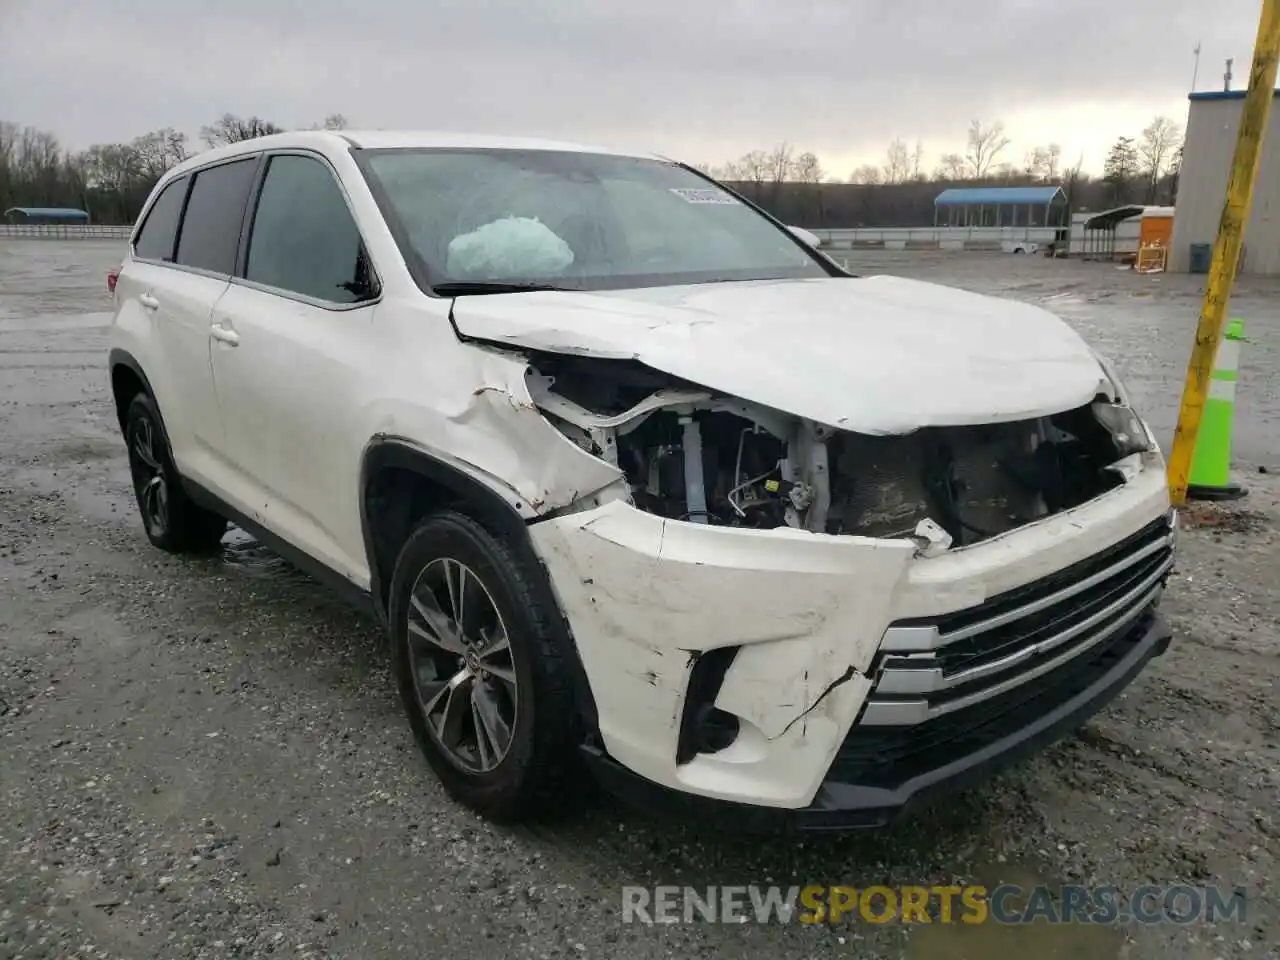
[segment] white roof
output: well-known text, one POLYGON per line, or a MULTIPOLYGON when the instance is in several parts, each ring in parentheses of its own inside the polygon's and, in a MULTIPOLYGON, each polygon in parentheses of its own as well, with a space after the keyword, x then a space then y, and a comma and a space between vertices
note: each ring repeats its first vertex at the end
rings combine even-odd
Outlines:
POLYGON ((561 151, 647 158, 656 158, 651 154, 567 141, 448 131, 399 130, 345 130, 337 132, 362 148, 376 149, 385 148, 453 148, 510 149, 561 151))
POLYGON ((199 153, 173 168, 166 178, 213 161, 264 150, 297 147, 344 150, 353 145, 370 149, 407 148, 457 148, 538 150, 601 154, 649 159, 666 159, 656 155, 577 143, 541 139, 458 132, 417 130, 402 131, 384 130, 302 130, 287 132, 241 141, 199 153))

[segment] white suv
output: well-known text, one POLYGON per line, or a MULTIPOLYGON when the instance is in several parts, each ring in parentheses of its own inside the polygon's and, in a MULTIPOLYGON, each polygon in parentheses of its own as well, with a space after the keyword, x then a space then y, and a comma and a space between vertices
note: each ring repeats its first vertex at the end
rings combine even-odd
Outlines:
POLYGON ((370 601, 390 633, 397 682, 421 749, 453 796, 494 818, 535 817, 567 804, 579 769, 639 800, 709 808, 754 829, 843 828, 883 824, 906 806, 1080 725, 1170 642, 1155 608, 1173 561, 1174 534, 1161 453, 1112 373, 1068 326, 1036 307, 889 276, 853 277, 757 207, 686 166, 664 159, 564 144, 441 134, 297 132, 243 142, 195 157, 167 174, 151 195, 117 277, 110 376, 147 537, 165 551, 214 549, 232 520, 304 568, 370 601))

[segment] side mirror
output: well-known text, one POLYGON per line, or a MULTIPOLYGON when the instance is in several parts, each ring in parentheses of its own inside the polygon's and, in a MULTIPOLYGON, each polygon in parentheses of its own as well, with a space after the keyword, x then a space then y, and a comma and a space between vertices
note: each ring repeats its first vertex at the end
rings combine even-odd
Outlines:
POLYGON ((788 226, 788 230, 805 244, 814 248, 819 248, 821 244, 820 240, 816 235, 809 231, 799 227, 793 226, 788 226))

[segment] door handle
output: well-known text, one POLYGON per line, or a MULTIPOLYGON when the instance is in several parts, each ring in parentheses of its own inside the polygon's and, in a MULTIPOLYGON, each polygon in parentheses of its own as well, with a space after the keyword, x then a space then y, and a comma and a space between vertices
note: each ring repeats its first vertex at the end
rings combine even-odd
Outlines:
POLYGON ((235 346, 239 344, 240 340, 238 333, 235 331, 219 325, 212 325, 210 332, 211 337, 230 346, 235 346))
POLYGON ((148 310, 155 310, 159 308, 160 304, 158 299, 149 293, 144 293, 138 296, 138 300, 141 306, 148 310))

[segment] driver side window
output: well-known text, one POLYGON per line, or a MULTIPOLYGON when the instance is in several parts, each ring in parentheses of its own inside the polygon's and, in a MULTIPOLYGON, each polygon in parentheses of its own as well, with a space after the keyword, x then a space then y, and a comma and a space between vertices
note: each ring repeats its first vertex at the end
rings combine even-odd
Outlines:
POLYGON ((335 178, 327 166, 316 158, 294 155, 271 156, 258 200, 250 236, 244 275, 247 280, 325 302, 343 304, 358 303, 373 297, 371 268, 356 225, 335 178))

